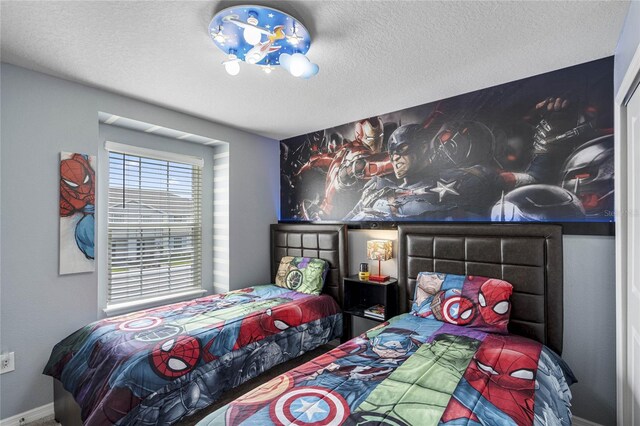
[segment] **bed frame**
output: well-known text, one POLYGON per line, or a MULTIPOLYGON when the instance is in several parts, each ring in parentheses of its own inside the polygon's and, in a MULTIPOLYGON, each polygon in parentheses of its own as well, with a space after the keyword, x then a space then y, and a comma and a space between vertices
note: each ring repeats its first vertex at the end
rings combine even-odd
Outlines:
POLYGON ((271 277, 274 278, 278 269, 281 258, 285 256, 299 256, 319 258, 326 260, 330 266, 322 293, 332 295, 342 309, 343 278, 348 275, 348 256, 347 229, 346 225, 283 224, 271 224, 271 277))
POLYGON ((509 327, 510 332, 541 342, 559 354, 562 352, 563 332, 563 284, 562 227, 555 225, 523 224, 438 224, 434 225, 398 225, 398 275, 400 298, 400 312, 408 312, 412 305, 417 274, 422 271, 494 277, 509 281, 515 287, 511 298, 512 306, 509 327))
MULTIPOLYGON (((347 229, 345 225, 278 224, 273 224, 270 229, 271 235, 270 263, 271 269, 271 279, 275 277, 282 256, 301 256, 321 258, 328 261, 330 266, 325 282, 324 292, 335 298, 342 309, 342 294, 343 278, 348 274, 347 239, 347 229)), ((81 410, 70 392, 66 391, 59 380, 54 379, 54 405, 55 419, 64 426, 82 426, 81 410)))

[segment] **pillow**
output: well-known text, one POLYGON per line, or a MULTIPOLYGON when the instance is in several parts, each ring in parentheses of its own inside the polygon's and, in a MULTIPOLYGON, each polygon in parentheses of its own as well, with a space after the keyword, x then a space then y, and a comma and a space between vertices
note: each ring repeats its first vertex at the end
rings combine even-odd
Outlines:
POLYGON ((422 317, 431 317, 440 321, 492 333, 507 334, 507 329, 511 305, 509 300, 513 289, 512 285, 506 281, 498 279, 476 276, 468 276, 427 272, 419 272, 417 279, 412 308, 412 314, 422 317))
POLYGON ((318 295, 322 290, 329 266, 325 260, 317 258, 284 256, 281 260, 275 279, 275 283, 277 286, 293 290, 304 293, 318 295))

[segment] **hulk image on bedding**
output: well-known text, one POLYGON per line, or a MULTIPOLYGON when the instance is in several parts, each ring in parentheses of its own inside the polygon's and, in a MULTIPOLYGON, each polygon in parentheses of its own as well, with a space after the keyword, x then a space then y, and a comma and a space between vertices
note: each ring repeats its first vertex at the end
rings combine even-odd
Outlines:
POLYGON ((396 419, 408 424, 434 424, 440 419, 447 406, 451 395, 464 373, 480 342, 467 337, 448 334, 441 334, 430 344, 423 345, 385 380, 376 387, 355 411, 356 415, 362 411, 396 419), (430 401, 427 406, 423 401, 430 401))
POLYGON ((282 258, 276 276, 276 285, 285 288, 308 294, 320 294, 323 287, 325 277, 328 270, 328 266, 327 262, 319 258, 299 257, 286 256, 282 258))
POLYGON ((296 424, 300 426, 359 425, 403 426, 416 425, 477 426, 488 425, 571 426, 569 382, 572 378, 560 358, 538 342, 514 335, 498 335, 405 313, 290 371, 253 391, 250 400, 240 398, 203 419, 197 426, 239 425, 243 424, 280 425, 296 424))

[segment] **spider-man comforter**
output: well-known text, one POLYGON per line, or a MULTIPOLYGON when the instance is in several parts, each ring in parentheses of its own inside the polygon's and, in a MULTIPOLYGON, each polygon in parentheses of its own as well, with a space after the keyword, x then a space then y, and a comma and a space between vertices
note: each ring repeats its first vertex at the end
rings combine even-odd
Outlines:
POLYGON ((567 425, 571 424, 570 393, 563 369, 573 378, 562 360, 547 348, 533 341, 521 337, 490 334, 406 314, 391 320, 389 325, 378 327, 299 367, 275 378, 206 417, 198 426, 231 425, 340 425, 457 425, 567 425))
POLYGON ((106 424, 139 425, 170 424, 214 402, 222 392, 240 384, 277 364, 298 356, 339 336, 342 331, 342 317, 336 302, 328 295, 313 296, 270 285, 264 285, 148 310, 95 322, 73 333, 54 347, 44 373, 60 380, 66 389, 73 394, 82 410, 82 417, 86 425, 102 425, 106 424))

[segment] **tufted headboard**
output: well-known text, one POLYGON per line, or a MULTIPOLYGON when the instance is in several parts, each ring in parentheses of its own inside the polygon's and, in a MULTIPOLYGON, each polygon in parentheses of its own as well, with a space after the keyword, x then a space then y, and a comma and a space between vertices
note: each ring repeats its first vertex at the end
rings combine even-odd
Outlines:
POLYGON ((514 287, 509 331, 541 342, 560 354, 562 350, 563 334, 563 286, 562 231, 559 225, 519 224, 427 224, 423 225, 398 225, 398 274, 400 298, 400 312, 409 312, 412 302, 417 274, 422 271, 427 271, 467 275, 475 275, 499 278, 509 281, 514 287))
POLYGON ((320 258, 329 262, 330 268, 327 275, 323 292, 334 297, 342 308, 342 294, 343 278, 348 274, 347 239, 347 229, 345 225, 284 224, 271 224, 271 279, 275 277, 281 258, 285 256, 300 256, 320 258))

